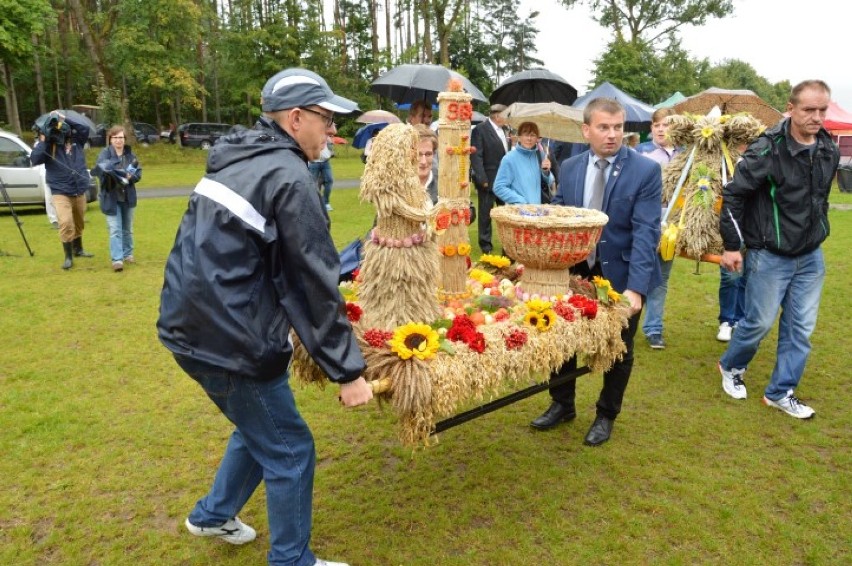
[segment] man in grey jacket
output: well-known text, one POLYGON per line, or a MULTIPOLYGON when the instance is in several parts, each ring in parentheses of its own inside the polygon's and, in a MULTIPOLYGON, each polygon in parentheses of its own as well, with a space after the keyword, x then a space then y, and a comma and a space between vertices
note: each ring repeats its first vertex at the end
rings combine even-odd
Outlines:
POLYGON ((254 128, 224 137, 210 150, 206 175, 196 186, 167 262, 158 323, 159 337, 185 372, 196 381, 235 427, 209 493, 199 500, 184 524, 196 536, 215 536, 236 545, 252 541, 257 533, 236 516, 261 481, 265 483, 270 534, 269 565, 336 565, 316 558, 309 549, 315 455, 312 434, 297 410, 287 376, 293 350, 289 335, 292 327, 314 360, 340 388, 341 403, 349 407, 369 402, 373 393, 361 375, 364 363, 338 293, 339 258, 329 232, 327 215, 306 163, 318 157, 333 126, 334 113, 348 113, 358 109, 356 103, 335 95, 321 77, 303 69, 287 69, 270 78, 262 90, 263 115, 254 128))
POLYGON ((809 338, 815 327, 825 273, 821 244, 829 236, 828 197, 839 160, 839 151, 823 126, 830 99, 830 88, 822 81, 809 79, 792 88, 787 108, 790 117, 765 132, 746 150, 738 164, 733 180, 724 188, 720 225, 725 249, 721 262, 722 267, 731 272, 746 270, 745 311, 719 364, 724 392, 735 399, 746 399, 744 375, 762 340, 774 324, 780 310, 776 363, 763 397, 763 403, 800 419, 811 418, 816 412, 796 398, 795 391, 802 376, 811 346, 809 338))

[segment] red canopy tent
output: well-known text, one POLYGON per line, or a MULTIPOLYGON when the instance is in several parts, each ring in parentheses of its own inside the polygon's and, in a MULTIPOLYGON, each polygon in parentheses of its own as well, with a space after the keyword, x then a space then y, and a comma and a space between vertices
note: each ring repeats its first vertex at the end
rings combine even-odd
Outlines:
POLYGON ((825 129, 833 133, 840 131, 847 131, 852 132, 852 114, 843 109, 834 101, 830 101, 824 124, 825 129))

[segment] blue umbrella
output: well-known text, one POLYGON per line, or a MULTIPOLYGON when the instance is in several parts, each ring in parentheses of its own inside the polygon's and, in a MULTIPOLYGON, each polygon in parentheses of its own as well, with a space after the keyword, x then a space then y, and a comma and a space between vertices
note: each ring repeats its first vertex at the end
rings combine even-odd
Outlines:
POLYGON ((389 125, 387 122, 381 122, 379 123, 374 123, 365 125, 357 130, 354 137, 352 147, 360 149, 366 146, 368 140, 377 132, 389 125))
POLYGON ((649 131, 651 123, 651 117, 655 109, 651 106, 627 94, 608 82, 604 82, 590 92, 577 99, 572 106, 575 108, 583 109, 591 100, 601 97, 612 98, 621 103, 625 110, 625 129, 632 131, 649 131))

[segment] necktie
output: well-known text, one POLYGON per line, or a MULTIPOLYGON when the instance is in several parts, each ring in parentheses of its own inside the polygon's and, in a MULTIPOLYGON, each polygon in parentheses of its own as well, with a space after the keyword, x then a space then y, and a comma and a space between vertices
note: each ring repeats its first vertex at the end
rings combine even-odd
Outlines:
MULTIPOLYGON (((592 192, 588 208, 592 209, 601 210, 602 208, 606 182, 605 170, 610 163, 605 159, 599 159, 594 163, 597 170, 593 181, 592 192)), ((596 257, 596 247, 589 255, 587 261, 590 268, 595 265, 596 257)))

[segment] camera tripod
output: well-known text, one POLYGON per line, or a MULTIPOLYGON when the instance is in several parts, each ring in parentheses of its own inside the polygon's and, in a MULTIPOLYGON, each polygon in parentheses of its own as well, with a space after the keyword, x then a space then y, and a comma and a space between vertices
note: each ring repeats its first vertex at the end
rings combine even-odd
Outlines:
MULTIPOLYGON (((27 249, 31 257, 35 255, 29 244, 22 227, 23 224, 15 211, 7 191, 6 185, 2 178, 0 178, 0 192, 6 205, 7 205, 16 224, 27 249)), ((0 255, 4 255, 2 251, 0 251, 0 255)))

